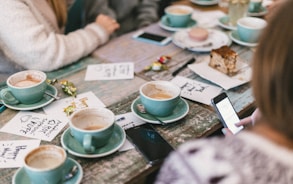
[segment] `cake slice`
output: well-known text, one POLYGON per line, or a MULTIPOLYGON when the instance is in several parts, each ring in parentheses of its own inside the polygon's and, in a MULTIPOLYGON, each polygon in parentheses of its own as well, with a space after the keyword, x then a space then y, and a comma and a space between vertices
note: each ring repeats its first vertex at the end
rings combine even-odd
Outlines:
POLYGON ((227 46, 226 46, 219 47, 221 48, 211 50, 210 56, 210 60, 209 65, 210 66, 227 75, 232 76, 237 73, 236 67, 237 57, 238 56, 236 52, 231 49, 227 46))

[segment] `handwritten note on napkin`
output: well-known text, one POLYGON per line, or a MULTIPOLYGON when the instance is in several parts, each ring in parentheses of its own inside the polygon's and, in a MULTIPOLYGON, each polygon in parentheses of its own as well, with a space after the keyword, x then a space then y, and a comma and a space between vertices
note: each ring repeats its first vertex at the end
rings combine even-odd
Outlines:
POLYGON ((104 103, 98 98, 97 97, 93 92, 89 91, 89 92, 82 93, 77 95, 76 98, 72 97, 70 97, 56 101, 49 105, 43 108, 46 114, 50 115, 54 115, 54 117, 58 117, 67 118, 67 114, 63 110, 69 106, 72 106, 76 109, 72 110, 74 111, 85 108, 86 107, 105 107, 104 103))
POLYGON ((40 140, 16 140, 12 141, 0 141, 0 168, 10 168, 21 167, 23 164, 23 160, 25 155, 31 150, 39 146, 40 144, 40 140))
POLYGON ((188 99, 199 102, 205 104, 210 105, 211 103, 211 99, 219 94, 222 90, 221 88, 214 86, 201 82, 191 79, 179 76, 177 76, 170 81, 175 84, 181 88, 181 96, 188 99))
POLYGON ((132 63, 115 63, 113 64, 102 64, 92 65, 88 65, 85 78, 86 81, 97 80, 109 80, 128 79, 132 79, 134 76, 134 64, 132 63))
POLYGON ((56 118, 55 116, 51 116, 43 114, 33 112, 29 111, 21 111, 13 117, 0 131, 4 132, 32 138, 48 141, 52 141, 68 122, 68 120, 63 118, 56 118))

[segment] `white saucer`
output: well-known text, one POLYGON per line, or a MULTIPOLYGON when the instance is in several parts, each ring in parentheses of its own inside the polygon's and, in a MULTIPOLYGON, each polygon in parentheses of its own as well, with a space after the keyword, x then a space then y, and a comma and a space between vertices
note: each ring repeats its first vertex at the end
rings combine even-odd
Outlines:
POLYGON ((193 51, 200 52, 209 52, 213 49, 219 48, 220 47, 224 45, 228 45, 228 47, 231 43, 231 40, 227 34, 222 31, 217 30, 213 29, 208 29, 209 35, 207 39, 203 41, 198 41, 192 40, 189 36, 188 31, 189 33, 190 29, 186 29, 179 31, 174 34, 172 40, 175 45, 181 48, 186 49, 193 51))
MULTIPOLYGON (((168 116, 164 117, 157 117, 162 121, 164 121, 164 123, 171 123, 177 121, 181 119, 187 115, 189 111, 189 106, 187 102, 183 99, 181 97, 181 99, 177 106, 174 110, 172 114, 168 116)), ((131 110, 134 115, 140 119, 146 122, 156 124, 162 124, 156 120, 151 116, 147 114, 141 113, 137 110, 137 104, 140 104, 141 102, 140 98, 139 97, 133 101, 131 105, 131 110)))
POLYGON ((230 24, 229 21, 229 17, 228 16, 224 16, 220 18, 219 17, 218 22, 219 26, 226 29, 231 30, 236 30, 237 28, 237 27, 230 24))
POLYGON ((266 15, 268 12, 267 8, 263 7, 261 7, 261 11, 257 12, 251 12, 247 11, 247 16, 251 16, 255 17, 262 16, 266 15))
POLYGON ((230 31, 229 37, 236 43, 243 46, 254 47, 255 47, 259 44, 257 43, 253 43, 245 42, 241 40, 240 39, 240 38, 237 31, 232 31, 231 33, 230 31))
MULTIPOLYGON (((25 110, 23 111, 29 110, 33 110, 44 107, 45 106, 49 104, 55 100, 55 99, 45 94, 44 95, 43 99, 38 102, 37 102, 33 104, 12 104, 8 104, 3 101, 3 104, 7 107, 11 109, 18 110, 25 110)), ((48 85, 47 88, 46 92, 47 92, 53 95, 53 96, 57 96, 58 92, 56 88, 54 86, 50 85, 48 85)))
POLYGON ((166 15, 162 16, 162 17, 159 23, 159 26, 164 29, 170 31, 177 31, 188 28, 195 26, 197 22, 195 20, 191 19, 190 20, 188 24, 186 25, 188 26, 182 27, 172 27, 170 24, 166 15))
MULTIPOLYGON (((78 167, 78 171, 75 176, 65 182, 59 183, 62 184, 77 184, 81 182, 83 175, 83 171, 81 166, 78 162, 71 158, 68 158, 68 161, 65 166, 68 171, 75 165, 78 167)), ((30 180, 23 167, 21 168, 19 168, 14 175, 12 180, 12 184, 31 184, 30 180)))
POLYGON ((79 142, 77 142, 71 134, 70 132, 70 128, 69 128, 63 132, 61 139, 61 143, 62 147, 66 149, 70 154, 80 157, 87 158, 92 158, 103 157, 111 154, 117 151, 124 143, 126 139, 126 135, 124 129, 119 126, 120 125, 115 124, 112 136, 106 145, 100 148, 97 148, 94 153, 90 154, 85 152, 82 146, 79 142))
POLYGON ((189 0, 193 3, 199 5, 205 6, 214 5, 218 4, 218 0, 208 0, 210 1, 206 0, 189 0))

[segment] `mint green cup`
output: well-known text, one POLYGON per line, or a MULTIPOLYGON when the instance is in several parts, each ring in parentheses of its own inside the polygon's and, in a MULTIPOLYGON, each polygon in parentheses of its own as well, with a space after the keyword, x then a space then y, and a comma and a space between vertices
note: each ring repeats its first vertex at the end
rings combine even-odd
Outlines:
POLYGON ((167 18, 167 20, 170 26, 175 27, 186 27, 191 19, 192 11, 193 13, 193 8, 189 6, 183 5, 173 5, 165 8, 165 14, 167 18))
POLYGON ((47 79, 45 72, 34 70, 26 70, 14 74, 9 77, 6 82, 6 83, 8 87, 0 91, 0 96, 3 101, 8 104, 20 104, 18 103, 27 104, 31 104, 35 103, 39 101, 43 98, 45 91, 47 88, 46 78, 47 79))
POLYGON ((168 81, 152 81, 144 84, 140 87, 139 91, 140 95, 140 99, 146 110, 148 114, 149 113, 156 116, 163 117, 167 116, 172 114, 173 111, 176 107, 180 100, 180 95, 181 91, 180 87, 179 87, 172 83, 168 81))
POLYGON ((266 27, 267 23, 264 19, 253 17, 243 17, 237 21, 237 31, 239 36, 242 41, 250 43, 257 43, 261 34, 265 27, 266 27))
POLYGON ((24 169, 26 173, 30 179, 31 184, 41 184, 39 183, 53 184, 62 183, 62 181, 65 175, 66 175, 65 170, 65 165, 67 161, 67 157, 66 153, 64 149, 58 146, 52 145, 43 145, 32 150, 25 156, 24 161, 24 169))
POLYGON ((101 107, 97 108, 85 108, 77 111, 72 114, 69 119, 69 122, 71 134, 78 143, 84 148, 85 152, 89 153, 94 153, 96 149, 102 147, 108 143, 108 141, 112 135, 115 123, 115 116, 113 112, 108 109, 101 107))
POLYGON ((248 11, 252 13, 256 13, 260 11, 262 7, 262 0, 250 0, 249 4, 248 11))

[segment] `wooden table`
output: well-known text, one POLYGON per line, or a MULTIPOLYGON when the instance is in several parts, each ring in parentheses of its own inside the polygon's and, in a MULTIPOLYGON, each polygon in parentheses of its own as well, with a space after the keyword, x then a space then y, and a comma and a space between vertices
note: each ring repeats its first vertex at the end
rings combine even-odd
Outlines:
MULTIPOLYGON (((65 79, 73 82, 78 88, 80 93, 91 91, 110 109, 116 114, 122 114, 127 112, 131 112, 130 106, 133 101, 138 95, 138 87, 147 81, 154 80, 169 80, 171 77, 170 73, 182 64, 180 58, 191 56, 198 58, 209 53, 197 53, 179 49, 171 45, 167 48, 174 54, 172 60, 169 64, 169 70, 158 72, 148 71, 150 72, 141 71, 137 71, 134 79, 130 80, 104 81, 95 81, 85 82, 84 79, 87 64, 114 62, 100 56, 98 51, 91 56, 71 65, 54 72, 48 73, 49 78, 53 78, 65 79)), ((111 155, 101 158, 87 159, 68 155, 80 163, 83 168, 84 173, 82 183, 140 183, 149 174, 160 167, 148 165, 138 150, 133 149, 125 152, 117 152, 111 155)), ((176 122, 166 126, 155 125, 155 129, 175 148, 186 141, 205 137, 218 130, 221 126, 213 109, 209 106, 198 103, 193 101, 187 100, 190 110, 186 117, 176 122)), ((229 93, 228 94, 236 110, 240 115, 247 112, 253 108, 253 100, 249 83, 225 92, 229 93)), ((116 45, 116 41, 120 43, 122 38, 118 38, 113 40, 103 48, 97 49, 102 51, 112 48, 114 44, 117 49, 124 49, 130 47, 134 42, 130 37, 127 41, 127 36, 122 39, 124 44, 116 45)), ((12 177, 17 169, 0 169, 0 179, 1 183, 11 183, 12 177)), ((18 111, 7 109, 0 116, 0 128, 6 124, 18 111)), ((233 44, 232 48, 238 52, 245 54, 247 58, 251 58, 255 49, 252 49, 233 44)), ((208 82, 187 68, 179 74, 189 78, 208 82)), ((0 132, 0 136, 1 140, 14 140, 25 139, 22 137, 0 132)), ((61 146, 60 142, 60 138, 64 130, 51 142, 42 141, 41 144, 53 144, 61 146)), ((152 59, 157 57, 157 53, 152 57, 143 58, 146 61, 139 61, 140 64, 145 62, 146 66, 152 59)), ((58 89, 62 97, 65 97, 60 88, 58 89)), ((124 50, 130 54, 135 55, 135 53, 124 50)), ((156 47, 148 44, 147 47, 156 47)), ((161 31, 157 24, 157 29, 161 31)), ((169 34, 163 30, 164 34, 169 34)))

